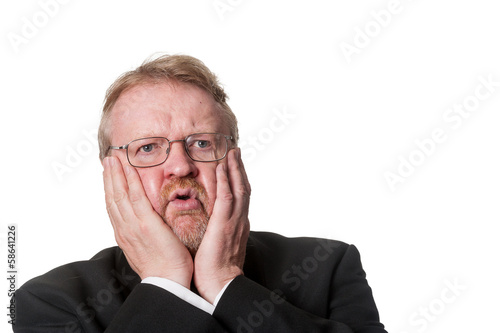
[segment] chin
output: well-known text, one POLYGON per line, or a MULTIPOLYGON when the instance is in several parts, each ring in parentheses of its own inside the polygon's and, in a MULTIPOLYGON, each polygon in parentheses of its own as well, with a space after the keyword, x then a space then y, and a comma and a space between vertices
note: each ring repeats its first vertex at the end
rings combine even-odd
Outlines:
POLYGON ((193 256, 195 255, 200 245, 207 228, 208 222, 208 217, 198 212, 196 213, 188 211, 184 211, 171 218, 167 217, 165 221, 170 227, 174 233, 188 249, 193 256))

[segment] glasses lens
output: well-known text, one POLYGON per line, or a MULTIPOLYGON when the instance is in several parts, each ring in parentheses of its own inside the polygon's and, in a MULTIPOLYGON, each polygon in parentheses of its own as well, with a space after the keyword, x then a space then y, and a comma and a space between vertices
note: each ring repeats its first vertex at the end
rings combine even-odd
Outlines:
POLYGON ((167 157, 167 152, 169 145, 168 141, 164 138, 145 138, 132 141, 128 146, 127 152, 129 161, 133 166, 142 167, 152 166, 163 163, 167 157))
POLYGON ((192 159, 198 161, 202 161, 206 162, 219 160, 225 157, 227 150, 227 141, 224 134, 202 133, 200 134, 194 134, 189 136, 186 140, 186 146, 189 154, 192 159))

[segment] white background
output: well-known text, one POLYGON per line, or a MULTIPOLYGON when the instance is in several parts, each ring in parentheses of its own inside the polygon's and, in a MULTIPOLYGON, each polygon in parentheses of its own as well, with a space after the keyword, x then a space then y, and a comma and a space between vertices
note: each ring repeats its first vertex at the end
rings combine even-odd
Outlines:
MULTIPOLYGON (((6 233, 8 224, 18 223, 18 285, 57 266, 74 261, 87 259, 103 248, 116 245, 105 209, 101 167, 95 142, 83 133, 96 132, 105 90, 118 75, 139 65, 143 60, 157 52, 189 54, 199 58, 218 75, 230 97, 230 104, 238 118, 247 171, 252 185, 251 229, 273 231, 289 236, 309 235, 339 239, 357 245, 384 324, 389 332, 484 332, 496 326, 499 309, 497 225, 499 220, 500 159, 498 155, 500 86, 481 87, 480 77, 500 83, 499 8, 492 0, 457 1, 403 0, 399 2, 383 1, 307 1, 220 0, 226 7, 225 11, 215 9, 213 1, 70 1, 49 7, 42 5, 51 1, 3 1, 0 8, 1 36, 1 200, 1 266, 7 270, 6 233), (443 119, 451 107, 469 101, 475 109, 458 123, 443 119), (423 155, 414 141, 427 142, 436 128, 447 138, 423 155), (398 174, 398 168, 408 173, 391 190, 384 173, 398 174), (419 162, 412 173, 400 166, 400 158, 419 162), (358 52, 347 56, 340 47, 349 43, 358 52), (289 114, 287 121, 275 123, 276 112, 289 114), (473 105, 476 88, 484 95, 477 105, 473 105), (69 151, 79 152, 68 167, 69 151), (390 18, 381 14, 389 7, 394 11, 390 18), (55 171, 54 166, 67 165, 63 173, 55 171), (257 137, 258 151, 248 142, 257 137), (418 313, 428 308, 428 319, 418 313), (371 38, 359 33, 367 28, 371 38)), ((1 327, 6 329, 7 283, 3 278, 2 299, 1 327)))

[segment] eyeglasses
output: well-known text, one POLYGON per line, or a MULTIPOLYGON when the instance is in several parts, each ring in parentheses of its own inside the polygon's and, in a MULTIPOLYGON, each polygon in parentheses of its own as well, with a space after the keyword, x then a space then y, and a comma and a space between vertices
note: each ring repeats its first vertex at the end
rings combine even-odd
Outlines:
POLYGON ((169 140, 163 137, 151 137, 138 139, 134 140, 123 146, 109 146, 109 149, 126 149, 127 157, 130 164, 135 167, 142 168, 151 167, 159 165, 166 161, 171 148, 171 144, 175 142, 183 142, 185 150, 190 158, 195 161, 202 162, 208 162, 217 161, 225 158, 228 150, 228 141, 233 139, 233 137, 218 133, 196 133, 188 136, 184 139, 180 140, 169 140))

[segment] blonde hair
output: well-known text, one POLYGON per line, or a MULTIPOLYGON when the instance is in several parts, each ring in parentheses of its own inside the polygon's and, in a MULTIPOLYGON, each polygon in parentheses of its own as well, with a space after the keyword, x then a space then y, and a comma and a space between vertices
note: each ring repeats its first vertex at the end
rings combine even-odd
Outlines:
POLYGON ((164 55, 154 59, 149 59, 136 69, 125 73, 118 78, 108 89, 106 93, 98 134, 99 148, 100 152, 99 156, 102 161, 107 154, 110 143, 110 129, 109 122, 111 111, 116 102, 122 93, 131 88, 142 84, 166 82, 173 82, 191 84, 203 89, 213 97, 222 112, 223 123, 229 128, 230 134, 233 138, 235 145, 238 143, 238 136, 237 119, 226 101, 228 98, 217 78, 201 61, 193 57, 185 55, 164 55))

